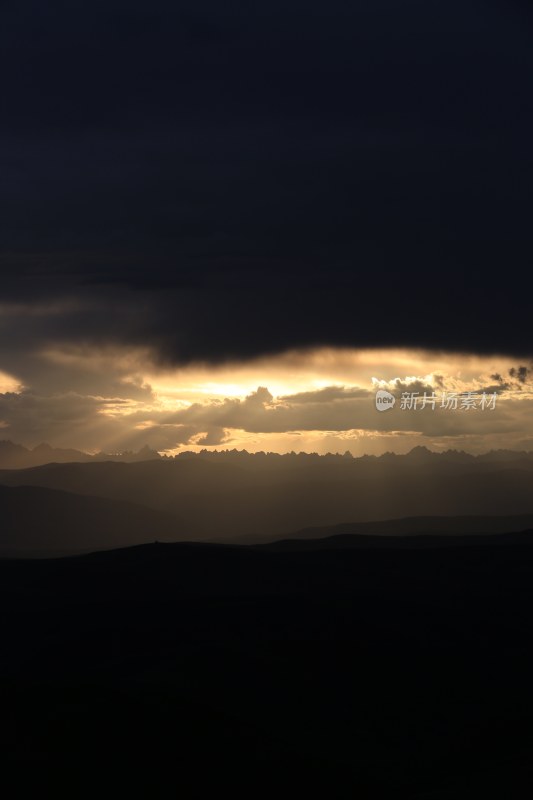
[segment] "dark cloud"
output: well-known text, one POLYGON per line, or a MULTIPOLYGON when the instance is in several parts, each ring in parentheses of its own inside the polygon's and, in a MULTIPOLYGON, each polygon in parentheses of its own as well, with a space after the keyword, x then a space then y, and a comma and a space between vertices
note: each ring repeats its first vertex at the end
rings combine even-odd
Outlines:
POLYGON ((374 399, 376 393, 356 388, 341 400, 335 397, 325 400, 320 391, 316 393, 316 402, 312 401, 311 394, 303 405, 297 398, 293 404, 291 396, 284 397, 282 402, 272 402, 273 398, 268 390, 261 387, 243 400, 235 398, 194 404, 165 417, 166 422, 204 431, 242 430, 253 433, 283 433, 295 431, 347 431, 356 429, 385 432, 396 431, 417 431, 424 435, 437 436, 462 436, 467 433, 488 434, 517 428, 516 416, 503 409, 482 412, 478 409, 470 412, 427 408, 415 410, 401 410, 399 401, 402 391, 431 395, 433 388, 417 380, 409 384, 397 383, 397 402, 395 408, 385 414, 376 411, 374 399))
POLYGON ((520 384, 524 384, 527 380, 531 370, 527 367, 522 365, 516 368, 512 367, 509 371, 509 375, 520 384))
POLYGON ((153 347, 165 361, 222 360, 316 344, 363 346, 423 346, 447 350, 532 354, 527 291, 516 292, 531 267, 530 187, 532 183, 533 93, 532 16, 526 4, 467 0, 329 3, 272 0, 268 4, 197 2, 76 2, 9 0, 3 4, 0 38, 2 182, 0 186, 2 293, 4 303, 70 301, 72 308, 47 317, 10 319, 11 339, 31 348, 45 341, 112 342, 153 347))
POLYGON ((230 434, 222 428, 213 428, 195 441, 197 445, 214 446, 222 444, 228 441, 230 434))

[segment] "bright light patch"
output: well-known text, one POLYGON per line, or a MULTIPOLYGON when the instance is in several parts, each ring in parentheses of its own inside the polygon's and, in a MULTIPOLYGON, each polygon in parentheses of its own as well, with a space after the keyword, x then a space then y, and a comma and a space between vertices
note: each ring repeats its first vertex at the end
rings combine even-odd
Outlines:
POLYGON ((23 387, 19 380, 8 374, 4 372, 0 371, 0 394, 7 393, 19 393, 22 391, 23 387))

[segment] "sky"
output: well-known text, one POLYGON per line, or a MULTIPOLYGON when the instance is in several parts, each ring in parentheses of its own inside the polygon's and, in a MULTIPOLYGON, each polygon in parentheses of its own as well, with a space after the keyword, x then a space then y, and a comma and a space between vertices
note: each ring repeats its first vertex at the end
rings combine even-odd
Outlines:
POLYGON ((0 437, 34 446, 41 441, 93 451, 153 447, 164 453, 206 447, 291 451, 403 452, 421 441, 434 449, 457 447, 477 452, 495 447, 530 449, 531 286, 533 153, 533 12, 529 3, 509 0, 374 0, 370 2, 160 2, 7 2, 0 11, 1 110, 0 119, 0 437), (487 391, 499 394, 495 409, 400 409, 402 391, 487 391), (397 393, 395 408, 379 414, 373 401, 380 386, 397 393))

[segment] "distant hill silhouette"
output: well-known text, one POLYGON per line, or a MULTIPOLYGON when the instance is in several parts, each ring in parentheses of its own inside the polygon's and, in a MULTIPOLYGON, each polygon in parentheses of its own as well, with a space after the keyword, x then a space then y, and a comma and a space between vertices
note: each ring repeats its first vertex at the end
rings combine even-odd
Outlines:
POLYGON ((8 440, 0 441, 0 469, 20 469, 52 463, 86 462, 93 461, 126 461, 124 462, 151 460, 160 458, 158 453, 146 447, 137 452, 128 452, 117 454, 100 453, 92 455, 73 449, 52 448, 48 443, 42 443, 32 449, 14 443, 8 440))
MULTIPOLYGON (((468 516, 414 517, 358 523, 349 523, 332 526, 312 527, 293 532, 289 538, 277 542, 287 547, 302 541, 311 542, 319 539, 324 546, 336 546, 344 542, 348 546, 351 539, 363 546, 365 542, 372 543, 385 538, 393 546, 396 539, 404 546, 417 546, 420 539, 446 540, 453 547, 461 538, 465 541, 481 541, 481 537, 520 532, 533 528, 533 514, 526 515, 492 516, 468 516)), ((243 537, 242 543, 254 543, 255 537, 243 537)))
POLYGON ((220 464, 231 464, 248 470, 265 471, 301 468, 305 465, 337 465, 341 466, 351 462, 366 466, 378 463, 383 466, 403 463, 411 465, 429 464, 442 467, 445 462, 452 465, 469 464, 518 464, 533 463, 533 451, 497 450, 475 456, 463 451, 452 450, 436 453, 423 446, 414 447, 409 453, 403 455, 387 452, 380 456, 366 455, 354 458, 347 450, 344 454, 290 453, 283 454, 268 452, 249 453, 245 450, 203 450, 199 452, 184 451, 172 457, 162 456, 147 446, 136 452, 128 451, 117 453, 100 452, 93 455, 74 449, 53 447, 46 443, 42 443, 33 448, 28 448, 4 439, 0 444, 0 469, 18 469, 43 465, 48 463, 91 462, 106 461, 131 462, 151 460, 199 460, 220 464))
POLYGON ((105 498, 78 495, 62 491, 30 486, 10 487, 0 486, 0 504, 2 523, 0 529, 0 556, 45 555, 67 554, 104 548, 120 547, 157 540, 175 541, 183 537, 179 522, 175 517, 134 504, 105 498))
POLYGON ((503 452, 476 457, 457 453, 437 454, 418 448, 404 456, 364 457, 357 459, 340 456, 322 457, 303 454, 283 456, 240 453, 184 455, 174 459, 158 459, 134 462, 92 461, 85 463, 56 463, 20 470, 0 470, 0 483, 7 486, 28 485, 135 503, 179 518, 188 537, 225 541, 241 541, 243 536, 258 541, 286 538, 301 529, 411 517, 510 516, 533 514, 533 456, 528 453, 503 452))
POLYGON ((449 549, 511 546, 512 545, 533 545, 533 529, 522 529, 508 533, 478 533, 466 535, 461 533, 449 532, 438 534, 430 531, 411 534, 395 534, 389 535, 369 534, 337 534, 321 538, 303 539, 293 538, 251 546, 273 552, 287 552, 302 553, 308 551, 355 550, 408 550, 449 549))

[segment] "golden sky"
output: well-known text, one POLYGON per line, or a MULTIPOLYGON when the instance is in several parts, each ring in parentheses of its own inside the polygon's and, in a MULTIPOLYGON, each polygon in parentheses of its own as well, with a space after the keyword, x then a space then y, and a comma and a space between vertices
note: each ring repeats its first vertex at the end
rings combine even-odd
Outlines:
POLYGON ((418 350, 362 350, 323 348, 288 352, 243 362, 219 365, 199 364, 175 367, 160 364, 148 350, 63 346, 35 352, 31 366, 23 375, 0 373, 0 422, 2 437, 33 446, 44 440, 55 446, 111 452, 148 446, 169 454, 206 447, 287 452, 342 452, 379 454, 388 450, 404 453, 419 443, 438 451, 451 448, 480 452, 495 448, 531 449, 533 440, 533 383, 528 366, 506 357, 440 353, 418 350), (400 408, 401 393, 428 393, 497 393, 494 409, 400 408), (391 391, 397 399, 395 408, 382 414, 375 409, 375 394, 379 388, 391 391))

